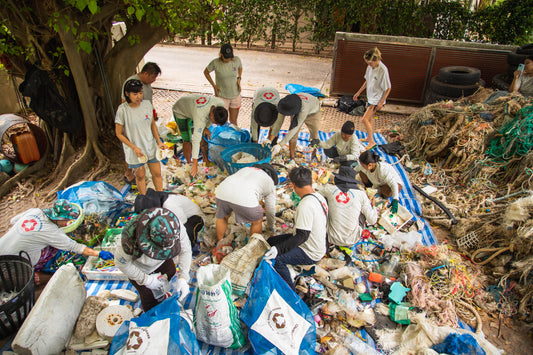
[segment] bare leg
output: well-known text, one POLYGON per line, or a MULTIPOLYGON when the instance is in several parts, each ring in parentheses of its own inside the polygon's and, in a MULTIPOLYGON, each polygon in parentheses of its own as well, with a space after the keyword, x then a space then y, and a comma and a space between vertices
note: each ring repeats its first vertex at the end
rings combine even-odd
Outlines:
POLYGON ((240 108, 229 108, 229 119, 231 124, 237 125, 237 122, 239 111, 240 108))
POLYGON ((297 142, 295 140, 294 142, 290 141, 289 144, 290 159, 294 159, 295 158, 296 146, 297 142))
POLYGON ((200 144, 200 147, 204 163, 206 164, 210 162, 209 158, 208 157, 208 142, 203 139, 202 140, 200 144))
POLYGON ((368 142, 368 147, 372 147, 376 144, 373 138, 373 117, 376 111, 375 110, 375 105, 374 107, 373 105, 368 107, 364 114, 362 118, 362 122, 367 132, 367 137, 366 141, 368 142))
POLYGON ((224 238, 228 223, 228 220, 229 216, 225 216, 224 218, 217 218, 216 221, 216 229, 217 241, 219 241, 224 238))
POLYGON ((152 180, 154 184, 156 191, 162 191, 163 189, 163 184, 161 172, 161 166, 159 162, 155 163, 148 163, 148 166, 152 176, 152 180))
POLYGON ((183 142, 183 153, 186 160, 189 164, 193 161, 191 159, 192 153, 192 143, 190 142, 183 142))
POLYGON ((140 167, 135 169, 136 183, 139 193, 143 195, 146 194, 146 183, 145 179, 146 175, 145 167, 144 165, 140 167))
POLYGON ((257 233, 257 234, 261 234, 262 232, 262 219, 260 219, 260 220, 252 222, 251 221, 250 233, 251 235, 257 233))

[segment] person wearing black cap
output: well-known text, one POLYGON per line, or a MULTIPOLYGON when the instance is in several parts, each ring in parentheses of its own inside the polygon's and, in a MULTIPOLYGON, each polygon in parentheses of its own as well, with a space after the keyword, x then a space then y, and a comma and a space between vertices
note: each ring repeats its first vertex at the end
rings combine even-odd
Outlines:
POLYGON ((369 199, 366 193, 358 188, 358 182, 355 178, 356 172, 348 166, 341 166, 338 173, 334 175, 334 185, 329 184, 318 187, 317 190, 327 199, 329 208, 327 228, 328 240, 331 244, 342 246, 351 246, 356 243, 360 239, 364 224, 365 218, 370 226, 376 223, 378 218, 378 213, 375 207, 375 198, 369 199))
POLYGON ((335 163, 349 166, 358 161, 359 155, 366 150, 354 134, 354 123, 351 121, 346 121, 343 125, 340 132, 337 132, 325 142, 320 142, 320 147, 324 149, 324 152, 327 157, 332 158, 335 163))
MULTIPOLYGON (((296 145, 299 132, 304 122, 310 131, 311 145, 317 145, 320 143, 318 134, 320 126, 320 102, 317 97, 307 93, 298 93, 289 95, 280 100, 278 104, 278 111, 281 116, 290 116, 291 120, 288 132, 281 142, 272 148, 272 156, 276 156, 285 144, 289 143, 290 158, 294 160, 296 149, 296 145)), ((272 127, 271 133, 273 137, 277 136, 283 123, 283 119, 278 119, 272 127)))
MULTIPOLYGON (((278 112, 277 107, 280 97, 278 90, 273 87, 262 87, 255 91, 253 100, 251 124, 251 138, 252 142, 258 142, 261 127, 270 127, 275 123, 278 118, 278 112)), ((269 135, 266 140, 262 141, 263 145, 271 144, 274 137, 269 135)))
POLYGON ((242 99, 241 94, 241 78, 243 69, 240 58, 234 55, 231 44, 227 43, 221 46, 219 57, 211 61, 204 70, 204 75, 213 87, 215 96, 223 98, 225 106, 229 113, 229 122, 237 126, 237 120, 242 99), (212 78, 210 72, 215 71, 215 83, 212 78))
POLYGON ((264 201, 267 226, 267 230, 273 231, 275 220, 276 191, 275 187, 278 183, 278 179, 276 171, 270 164, 265 163, 263 164, 256 164, 251 167, 246 167, 239 170, 222 181, 216 190, 216 232, 218 241, 223 239, 225 235, 229 217, 233 211, 235 214, 235 219, 237 223, 251 223, 250 234, 258 233, 262 234, 263 208, 260 203, 262 199, 264 201))

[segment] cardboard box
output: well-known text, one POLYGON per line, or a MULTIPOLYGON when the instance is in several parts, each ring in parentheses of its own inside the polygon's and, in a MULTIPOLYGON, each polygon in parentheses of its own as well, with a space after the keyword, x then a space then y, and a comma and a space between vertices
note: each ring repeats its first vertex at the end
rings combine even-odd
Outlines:
POLYGON ((397 231, 402 229, 405 226, 413 219, 413 215, 402 205, 398 205, 398 213, 393 215, 390 211, 390 208, 385 209, 382 214, 378 222, 390 235, 397 231))

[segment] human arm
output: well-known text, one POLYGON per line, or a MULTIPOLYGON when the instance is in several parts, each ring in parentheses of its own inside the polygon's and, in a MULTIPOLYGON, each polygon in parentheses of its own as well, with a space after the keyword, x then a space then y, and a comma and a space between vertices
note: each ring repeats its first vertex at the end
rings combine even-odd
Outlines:
POLYGON ((321 141, 319 147, 324 149, 328 149, 333 147, 333 146, 337 145, 338 140, 340 137, 340 132, 337 132, 331 136, 327 141, 321 141))
POLYGON ((520 88, 521 80, 520 80, 522 73, 522 71, 516 70, 513 74, 513 80, 509 88, 509 92, 514 93, 518 92, 519 88, 520 88))
POLYGON ((285 119, 285 116, 279 113, 276 120, 272 126, 269 138, 271 141, 276 137, 277 137, 285 119))
POLYGON ((301 128, 307 117, 307 112, 300 111, 296 118, 297 120, 297 125, 288 131, 284 138, 279 143, 279 145, 283 147, 284 145, 288 144, 291 139, 296 135, 297 135, 301 128))
POLYGON ((367 194, 361 191, 361 197, 362 201, 361 212, 365 216, 366 220, 369 225, 373 225, 377 222, 378 218, 378 214, 377 210, 373 205, 371 201, 366 195, 367 194))
POLYGON ((307 241, 309 237, 311 232, 310 230, 296 229, 295 234, 280 243, 275 245, 278 251, 278 255, 283 254, 297 247, 307 241))
POLYGON ((346 155, 346 160, 351 160, 358 161, 360 154, 366 150, 364 146, 360 143, 359 139, 354 135, 353 135, 349 142, 348 151, 346 155))
POLYGON ((363 84, 359 90, 354 94, 353 99, 354 101, 358 100, 358 98, 366 87, 367 84, 366 79, 363 84))
POLYGON ((238 69, 237 83, 239 94, 241 91, 241 82, 242 70, 243 72, 242 64, 238 69))
POLYGON ((87 256, 96 256, 105 260, 109 260, 113 258, 113 254, 107 251, 101 250, 103 251, 98 251, 88 247, 85 247, 84 252, 83 250, 82 255, 87 256))
POLYGON ((214 90, 214 95, 218 97, 219 95, 220 88, 216 85, 211 76, 210 73, 211 70, 209 69, 211 64, 211 62, 209 66, 204 69, 204 75, 213 88, 214 90))
POLYGON ((155 140, 158 147, 162 149, 165 149, 166 147, 162 140, 161 140, 157 126, 154 118, 152 118, 151 123, 151 130, 155 140))
POLYGON ((273 186, 271 192, 264 198, 267 227, 268 231, 272 231, 274 230, 276 206, 276 199, 275 186, 273 186))
POLYGON ((118 269, 123 273, 131 280, 133 280, 139 284, 144 285, 148 278, 149 274, 137 267, 133 262, 132 256, 125 253, 123 248, 121 244, 119 243, 116 248, 115 253, 115 264, 118 269))
POLYGON ((123 124, 115 123, 115 132, 117 137, 121 142, 125 144, 133 150, 137 157, 142 157, 144 154, 141 149, 132 143, 124 134, 124 128, 123 124))
POLYGON ((385 92, 380 100, 376 106, 376 111, 379 111, 383 106, 386 100, 386 99, 390 93, 391 89, 391 87, 389 87, 385 92))
POLYGON ((192 250, 190 240, 187 234, 185 226, 180 222, 180 234, 179 238, 180 246, 180 251, 174 261, 179 268, 178 277, 188 282, 190 279, 190 271, 192 260, 192 250))

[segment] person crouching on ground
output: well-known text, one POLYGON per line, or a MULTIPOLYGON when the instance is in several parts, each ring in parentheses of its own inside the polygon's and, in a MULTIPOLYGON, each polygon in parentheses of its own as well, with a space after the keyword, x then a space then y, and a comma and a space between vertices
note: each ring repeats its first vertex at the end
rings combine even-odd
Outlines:
POLYGON ((142 308, 146 312, 162 301, 154 297, 153 290, 159 290, 163 285, 161 278, 165 275, 169 282, 176 273, 176 266, 172 258, 177 257, 179 269, 178 290, 180 294, 179 301, 183 302, 190 291, 188 283, 192 254, 190 243, 182 224, 172 212, 163 208, 151 208, 134 217, 127 223, 122 232, 121 243, 117 246, 115 256, 115 264, 129 279, 140 295, 142 308))
POLYGON ((359 158, 359 164, 354 170, 359 173, 361 180, 366 187, 371 187, 377 189, 380 196, 386 199, 392 196, 391 211, 393 213, 397 213, 399 202, 399 193, 402 189, 402 181, 399 175, 393 166, 385 162, 382 162, 380 157, 376 152, 370 151, 365 151, 359 158))
POLYGON ((346 121, 341 128, 341 132, 337 132, 325 142, 321 142, 319 147, 324 149, 324 153, 328 158, 332 158, 335 163, 342 165, 350 166, 354 163, 358 162, 359 155, 366 150, 354 134, 355 127, 353 122, 349 121, 346 121))
POLYGON ((256 164, 251 167, 246 167, 239 170, 222 181, 216 190, 216 233, 218 242, 224 238, 231 213, 235 212, 235 219, 237 223, 251 223, 250 234, 256 233, 261 234, 262 232, 263 208, 260 203, 264 201, 267 224, 267 229, 273 232, 275 220, 275 210, 276 196, 275 187, 278 183, 278 179, 276 171, 270 164, 265 163, 263 164, 256 164))
POLYGON ((375 200, 374 196, 371 201, 364 191, 359 190, 358 181, 355 179, 356 173, 353 169, 347 166, 341 166, 334 178, 335 185, 328 184, 324 185, 317 189, 327 200, 329 209, 327 227, 328 241, 332 244, 339 246, 346 246, 351 247, 360 240, 365 221, 370 225, 376 224, 378 217, 378 213, 375 207, 375 200))
POLYGON ((118 107, 115 119, 115 129, 117 138, 122 142, 126 161, 135 174, 138 191, 142 194, 146 194, 146 183, 145 179, 146 175, 145 164, 147 164, 152 176, 152 180, 157 191, 162 191, 163 185, 160 162, 156 159, 157 148, 167 149, 160 137, 153 115, 153 107, 148 100, 143 100, 143 83, 139 80, 133 79, 126 82, 124 86, 124 94, 127 100, 118 107))
POLYGON ((294 291, 295 287, 290 275, 287 264, 294 265, 309 265, 314 264, 323 258, 327 250, 326 233, 328 206, 324 197, 313 189, 312 184, 312 173, 310 169, 303 167, 297 167, 290 170, 289 175, 290 182, 294 190, 301 199, 296 211, 293 234, 284 234, 268 238, 268 242, 272 247, 265 255, 265 259, 275 259, 274 268, 294 291))
MULTIPOLYGON (((273 87, 263 87, 256 90, 254 94, 250 127, 251 133, 251 142, 258 143, 261 127, 271 127, 279 117, 283 122, 284 116, 278 116, 277 106, 279 102, 280 98, 279 92, 273 87)), ((274 141, 274 136, 269 135, 262 143, 265 146, 272 145, 274 141)))

